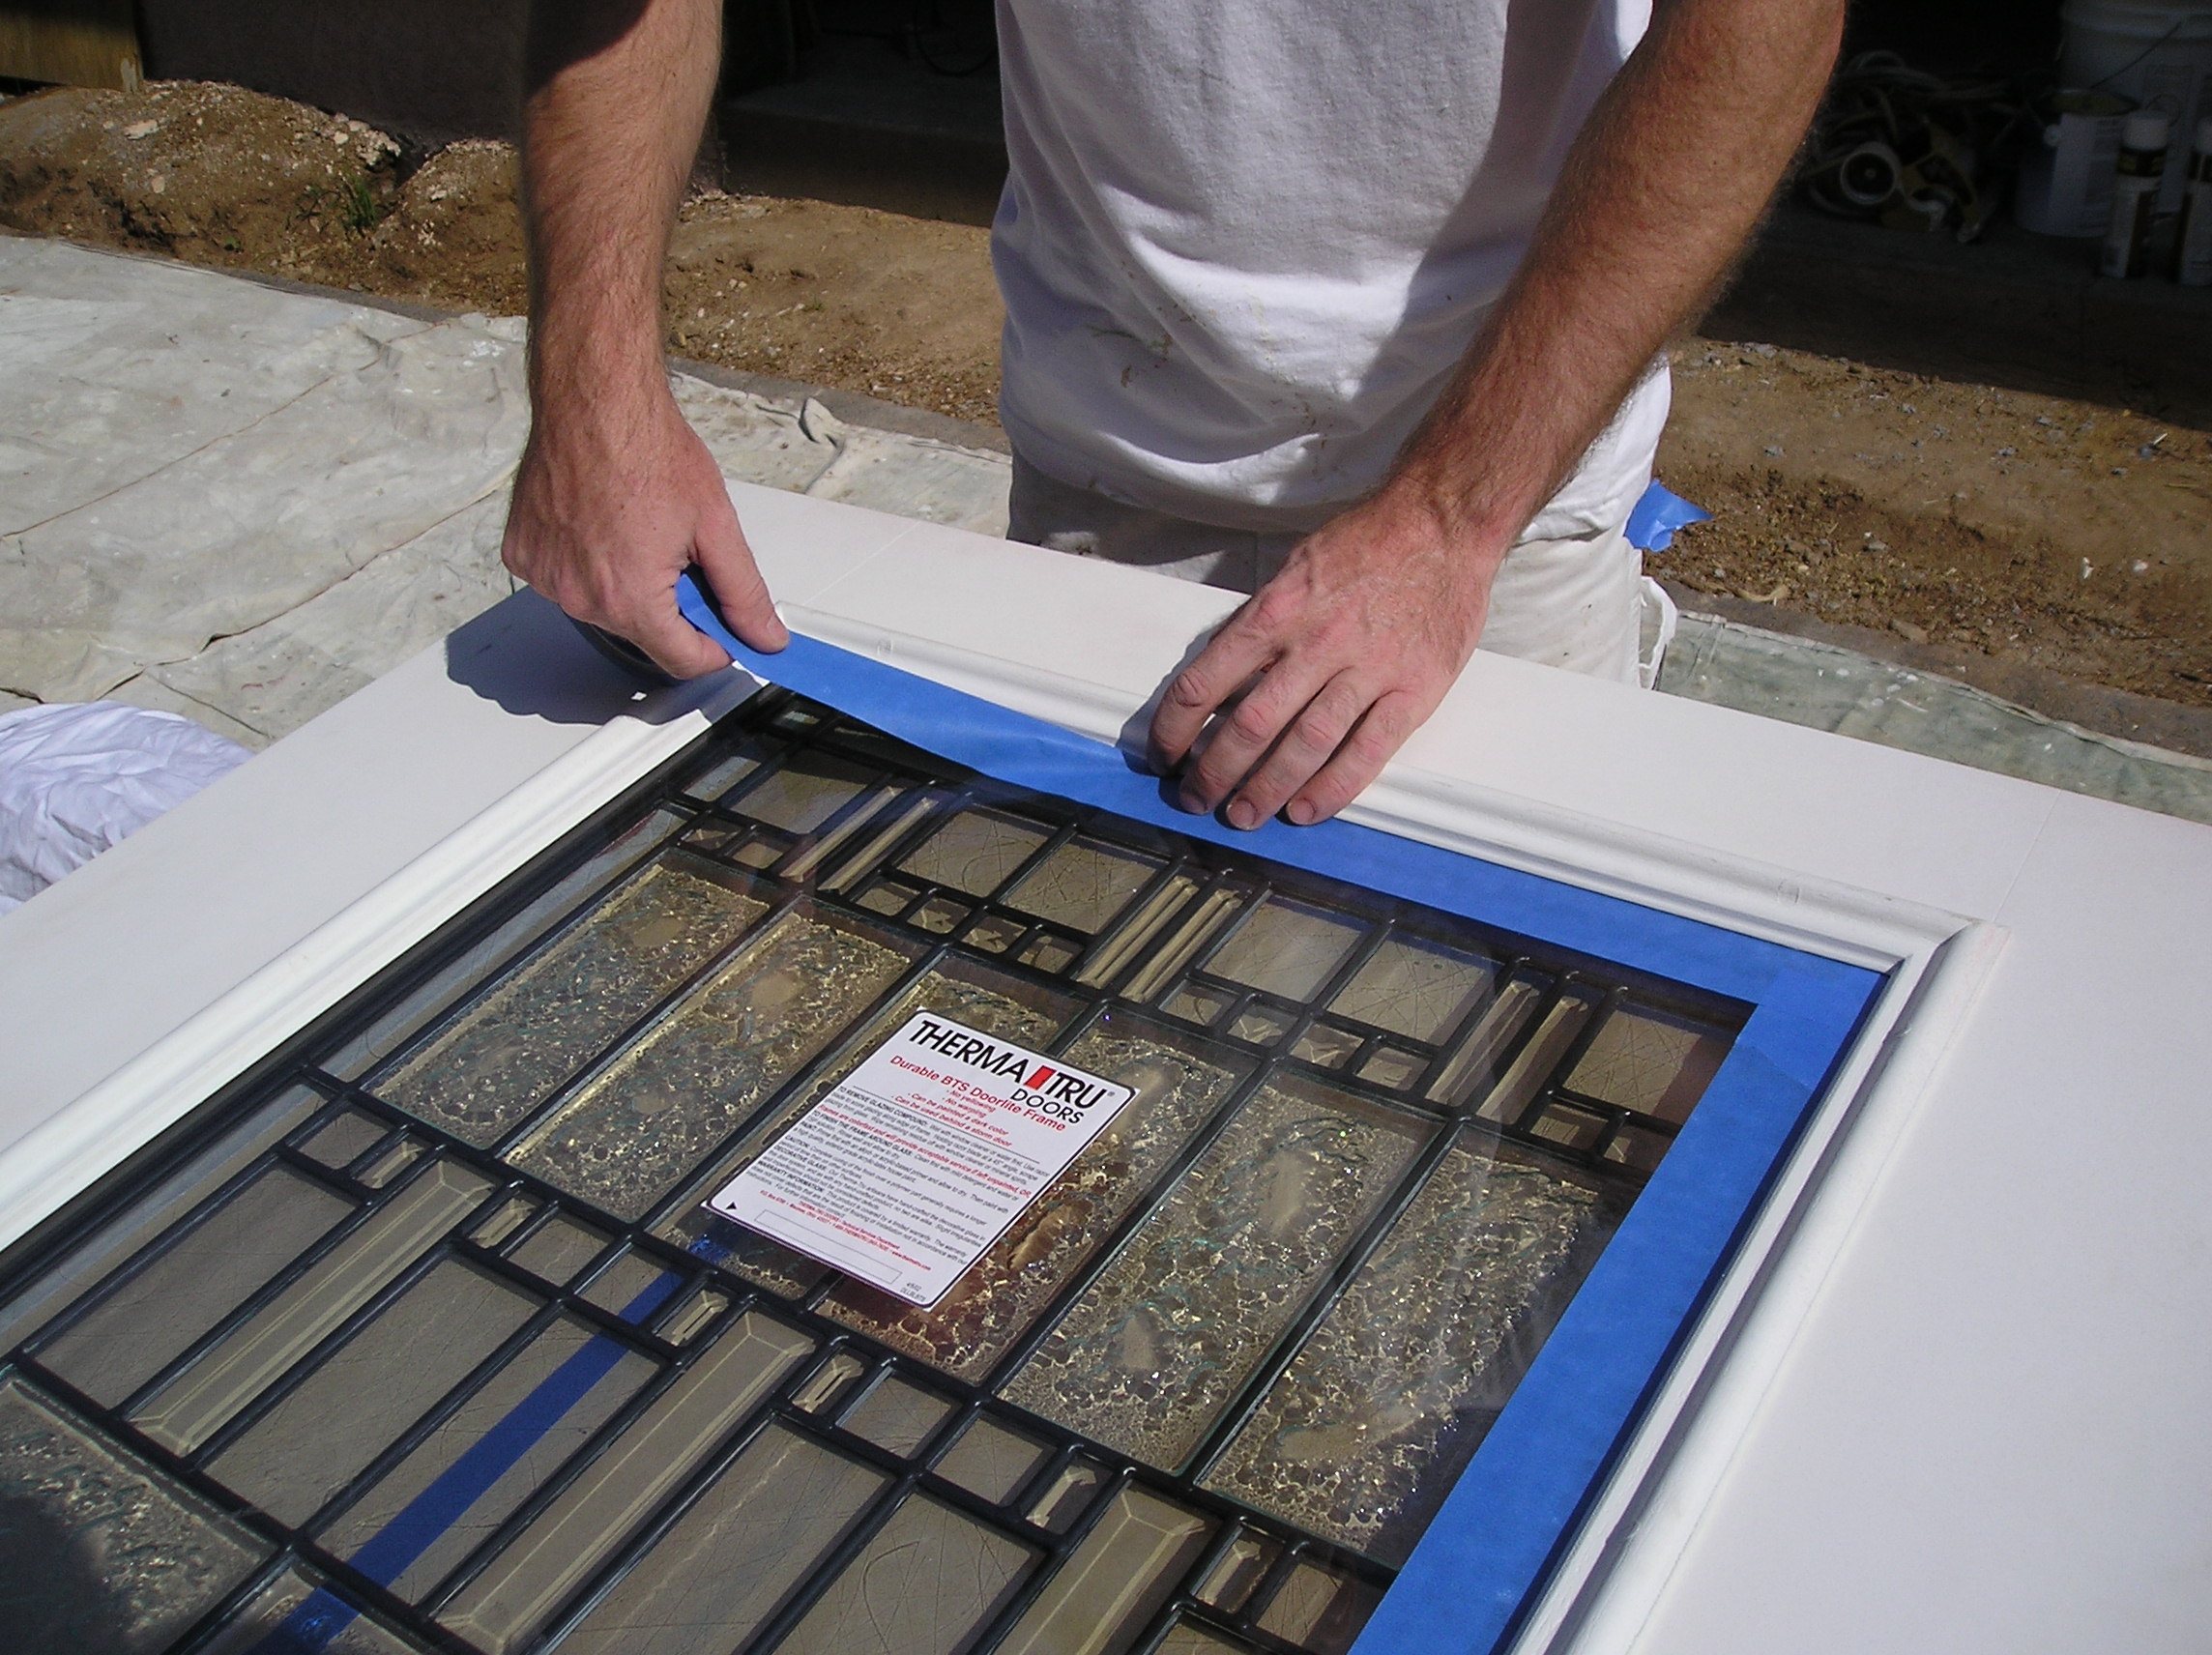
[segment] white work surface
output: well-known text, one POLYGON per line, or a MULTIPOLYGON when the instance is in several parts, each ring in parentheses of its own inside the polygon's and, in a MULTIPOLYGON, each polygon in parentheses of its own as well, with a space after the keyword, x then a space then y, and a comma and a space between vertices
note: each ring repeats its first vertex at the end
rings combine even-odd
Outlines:
MULTIPOLYGON (((2212 1228, 2200 1146, 2212 1110, 2212 829, 1741 714, 1480 656, 1396 772, 1434 790, 1508 802, 1571 862, 1580 845, 1665 841, 1682 867, 1758 868, 1771 905, 1835 887, 2000 927, 2010 936, 1877 1169, 1777 1362, 1690 1498, 1680 1460, 1662 1474, 1648 1515, 1674 1536, 1658 1564, 1634 1553, 1582 1609, 1560 1646, 1704 1655, 1892 1651, 2199 1651, 2212 1646, 2212 1228)), ((640 702, 526 594, 347 701, 0 923, 0 1209, 12 1237, 686 739, 743 692, 735 675, 640 702)), ((861 648, 880 635, 904 665, 975 686, 975 652, 991 652, 1009 698, 1108 730, 1129 715, 1232 600, 1220 593, 798 497, 741 487, 738 500, 778 595, 800 626, 861 648)))

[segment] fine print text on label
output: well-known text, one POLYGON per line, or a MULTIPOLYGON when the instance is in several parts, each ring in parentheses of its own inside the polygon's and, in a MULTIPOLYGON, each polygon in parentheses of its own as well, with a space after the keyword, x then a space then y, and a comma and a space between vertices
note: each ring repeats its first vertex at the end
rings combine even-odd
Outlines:
POLYGON ((932 1014, 920 1012, 877 1049, 707 1204, 713 1211, 917 1305, 931 1306, 975 1263, 1130 1098, 1131 1089, 932 1014))

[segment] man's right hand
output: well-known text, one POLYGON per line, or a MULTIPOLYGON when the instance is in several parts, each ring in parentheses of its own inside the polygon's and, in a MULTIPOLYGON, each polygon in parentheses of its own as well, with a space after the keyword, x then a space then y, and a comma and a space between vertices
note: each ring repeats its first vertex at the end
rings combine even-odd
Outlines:
POLYGON ((728 624, 744 642, 764 651, 781 650, 789 639, 755 564, 714 460, 662 387, 626 407, 591 397, 544 398, 518 472, 502 547, 507 567, 571 616, 630 639, 678 679, 696 677, 729 664, 727 653, 681 618, 675 600, 675 584, 687 566, 700 565, 728 624))
POLYGON ((728 664, 728 655, 679 615, 674 587, 688 565, 700 565, 729 625, 751 647, 773 652, 787 643, 713 457, 683 418, 667 386, 660 340, 661 266, 715 82, 721 0, 540 0, 531 8, 521 163, 533 272, 530 383, 535 421, 514 488, 502 551, 508 567, 572 616, 634 642, 674 677, 694 678, 728 664))

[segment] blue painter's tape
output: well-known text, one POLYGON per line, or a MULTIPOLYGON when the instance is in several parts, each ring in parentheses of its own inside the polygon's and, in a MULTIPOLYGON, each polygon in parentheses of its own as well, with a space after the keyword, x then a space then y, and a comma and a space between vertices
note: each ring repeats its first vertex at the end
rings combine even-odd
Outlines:
POLYGON ((1509 1633, 1671 1358, 1881 983, 1878 973, 1339 821, 1300 829, 1275 822, 1245 833, 1170 806, 1157 779, 1134 770, 1117 749, 803 636, 773 656, 751 651, 733 637, 689 577, 679 591, 683 612, 749 670, 988 776, 1428 906, 1750 1002, 1755 1009, 1683 1131, 1582 1286, 1357 1641, 1354 1655, 1482 1655, 1509 1633))
POLYGON ((1505 1638, 1665 1369, 1811 1108, 1827 1072, 1851 1036, 1868 1001, 1824 973, 1786 973, 1747 1025, 1677 1140, 1606 1248, 1354 1646, 1354 1655, 1482 1655, 1505 1638))
POLYGON ((1654 479, 1627 515, 1623 532, 1630 544, 1644 551, 1665 551, 1670 547, 1674 533, 1680 528, 1710 520, 1711 513, 1669 490, 1654 479))
MULTIPOLYGON (((617 1366, 629 1348, 604 1335, 597 1335, 570 1355, 396 1514, 349 1559, 355 1568, 380 1585, 390 1586, 565 1417, 617 1366)), ((318 1588, 249 1650, 247 1655, 320 1655, 362 1612, 328 1588, 318 1588)), ((683 1278, 664 1271, 619 1312, 624 1320, 640 1324, 677 1290, 683 1278)))
POLYGON ((1298 828, 1275 820, 1244 832, 1169 804, 1159 778, 1137 770, 1112 746, 802 635, 772 656, 750 649, 732 635, 689 573, 677 587, 681 610, 749 671, 831 706, 932 753, 1009 783, 1484 922, 1750 1002, 1797 953, 1780 945, 1341 821, 1298 828))

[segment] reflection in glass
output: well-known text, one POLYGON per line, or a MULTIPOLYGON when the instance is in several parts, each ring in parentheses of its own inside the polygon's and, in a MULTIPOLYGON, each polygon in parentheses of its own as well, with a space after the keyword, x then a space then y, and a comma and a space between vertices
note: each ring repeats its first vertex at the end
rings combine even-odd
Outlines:
POLYGON ((1239 1075, 1223 1064, 1205 1062, 1121 1018, 1084 1034, 1065 1054, 1066 1063, 1130 1087, 1135 1094, 1071 1165, 934 1307, 923 1310, 849 1280, 839 1286, 822 1309, 871 1337, 964 1379, 980 1381, 1164 1172, 1177 1153, 1227 1096, 1239 1075))
POLYGON ((552 1502, 438 1613, 448 1628, 495 1655, 515 1648, 565 1597, 813 1345, 808 1336, 756 1314, 743 1315, 570 1483, 552 1502))
POLYGON ((383 1098, 476 1146, 493 1144, 626 1027, 765 912, 765 904, 677 862, 663 862, 650 869, 515 973, 375 1089, 383 1098))
POLYGON ((1399 1565, 1536 1350, 1548 1325, 1548 1289, 1576 1253, 1596 1211, 1595 1192, 1524 1160, 1454 1145, 1208 1475, 1208 1485, 1307 1530, 1399 1565))
POLYGON ((1330 1003, 1336 1013, 1430 1044, 1441 1040, 1488 996, 1496 972, 1491 962, 1416 939, 1396 936, 1381 944, 1330 1003))
POLYGON ((1048 1456, 1049 1450, 1035 1438, 1013 1430, 985 1414, 976 1414, 935 1467, 936 1474, 994 1504, 1004 1504, 1021 1488, 1048 1456))
POLYGON ((227 1199, 221 1207, 126 1280, 43 1351, 40 1358, 51 1371, 102 1405, 117 1406, 242 1304, 355 1209, 352 1204, 283 1167, 271 1167, 227 1199))
POLYGON ((1317 1655, 1346 1655, 1381 1595, 1377 1590, 1302 1561, 1295 1565, 1257 1620, 1260 1628, 1317 1655))
POLYGON ((1079 838, 1061 846, 1004 898, 1009 906, 1077 931, 1093 933, 1103 928, 1152 877, 1160 865, 1157 859, 1079 838))
POLYGON ((0 1508, 5 1508, 12 1594, 4 1606, 13 1648, 28 1651, 114 1651, 121 1655, 155 1655, 242 1582, 266 1553, 266 1547, 198 1497, 135 1459, 102 1442, 13 1375, 0 1381, 0 1508))
POLYGON ((1034 1555, 1032 1550, 922 1495, 909 1495, 856 1560, 849 1564, 780 1646, 778 1655, 955 1655, 1020 1582, 1034 1555))
POLYGON ((542 1330, 400 1462, 364 1492, 323 1535, 326 1547, 406 1599, 419 1599, 553 1475, 576 1449, 655 1373, 654 1362, 566 1318, 542 1330), (528 1434, 509 1425, 526 1402, 533 1404, 528 1434))
POLYGON ((620 1217, 639 1217, 730 1135, 775 1090, 897 978, 911 954, 846 926, 794 914, 774 923, 711 982, 546 1119, 509 1157, 513 1164, 620 1217))
POLYGON ((1049 837, 1043 829, 995 811, 971 808, 949 819, 899 863, 901 869, 925 882, 949 887, 975 897, 987 896, 1006 881, 1049 837))
POLYGON ((303 1524, 359 1474, 384 1449, 517 1330, 537 1307, 537 1301, 468 1265, 449 1261, 438 1265, 340 1348, 211 1463, 210 1472, 226 1485, 288 1525, 303 1524))
POLYGON ((841 1420, 841 1427, 900 1457, 911 1457, 928 1439, 951 1409, 950 1402, 894 1376, 882 1379, 841 1420))
POLYGON ((183 1454, 195 1449, 252 1397, 371 1299, 480 1201, 491 1185, 482 1175, 451 1162, 440 1162, 423 1171, 295 1281, 166 1382, 134 1411, 134 1421, 162 1446, 183 1454))
POLYGON ((1125 1487, 999 1648, 1000 1655, 1117 1655, 1131 1645, 1199 1554, 1214 1527, 1211 1521, 1175 1505, 1137 1485, 1125 1487))
POLYGON ((1683 1122, 1730 1050, 1732 1036, 1713 1027, 1648 1008, 1623 1006, 1609 1016, 1564 1083, 1570 1089, 1678 1124, 1683 1122))
POLYGON ((832 755, 817 752, 800 752, 724 806, 730 810, 795 833, 809 833, 823 825, 869 780, 874 771, 832 755))
POLYGON ((1188 1622, 1179 1622, 1156 1647, 1155 1655, 1246 1655, 1245 1646, 1223 1639, 1207 1629, 1188 1622))
POLYGON ((1391 1188, 1426 1134, 1418 1123, 1280 1078, 1248 1102, 1125 1248, 1073 1306, 1004 1390, 1008 1400, 1151 1465, 1172 1469, 1181 1465, 1391 1188))
POLYGON ((1322 987, 1360 937, 1358 926, 1308 905, 1270 896, 1205 965, 1206 972, 1289 1000, 1305 1000, 1322 987))
POLYGON ((293 1651, 311 1650, 316 1655, 423 1655, 423 1646, 401 1637, 364 1613, 358 1605, 317 1579, 295 1568, 287 1570, 253 1598, 212 1641, 196 1650, 194 1655, 292 1655, 293 1651))
POLYGON ((780 1425, 771 1425, 739 1455, 690 1509, 559 1643, 564 1655, 721 1655, 742 1644, 890 1480, 884 1473, 863 1467, 780 1425))

